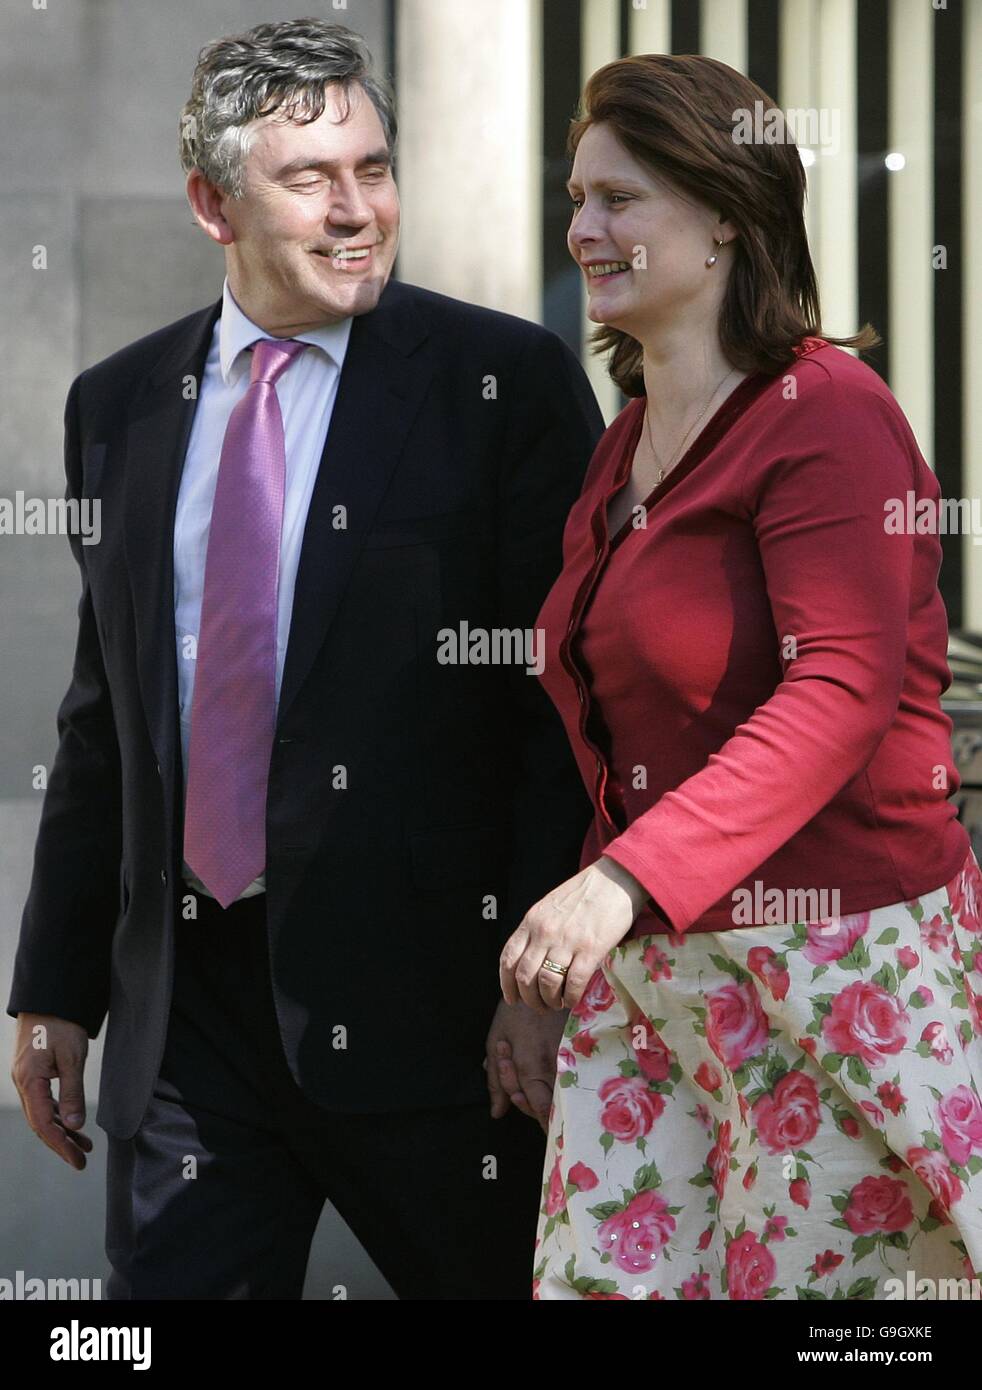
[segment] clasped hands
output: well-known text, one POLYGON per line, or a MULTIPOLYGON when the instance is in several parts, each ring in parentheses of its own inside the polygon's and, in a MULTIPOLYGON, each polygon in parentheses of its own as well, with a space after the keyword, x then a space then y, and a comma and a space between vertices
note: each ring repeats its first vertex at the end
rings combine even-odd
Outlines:
POLYGON ((486 1065, 493 1117, 498 1118, 506 1112, 509 1101, 547 1129, 559 1045, 565 1025, 565 1010, 577 1006, 589 981, 610 951, 623 940, 650 894, 625 868, 603 856, 564 882, 531 907, 501 952, 499 973, 503 997, 488 1033, 486 1065), (546 959, 568 968, 565 976, 543 968, 546 959))

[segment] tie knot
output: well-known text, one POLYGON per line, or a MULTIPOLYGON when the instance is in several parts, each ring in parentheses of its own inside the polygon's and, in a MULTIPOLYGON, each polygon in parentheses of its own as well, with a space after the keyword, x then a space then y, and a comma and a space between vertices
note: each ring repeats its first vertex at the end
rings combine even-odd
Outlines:
POLYGON ((293 359, 309 345, 298 340, 263 338, 256 341, 252 346, 252 355, 250 383, 253 384, 260 381, 274 384, 293 359))

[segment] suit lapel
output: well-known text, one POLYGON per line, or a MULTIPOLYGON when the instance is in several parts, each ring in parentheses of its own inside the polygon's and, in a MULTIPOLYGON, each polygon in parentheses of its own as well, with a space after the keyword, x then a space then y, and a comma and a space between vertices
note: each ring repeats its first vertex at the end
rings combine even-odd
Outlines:
POLYGON ((192 319, 187 329, 150 374, 146 388, 132 414, 128 429, 124 489, 124 545, 131 588, 136 630, 138 675, 149 732, 162 773, 173 768, 179 735, 174 602, 173 531, 179 484, 213 328, 221 309, 221 299, 192 319), (185 385, 190 377, 196 382, 192 393, 185 385))
POLYGON ((301 549, 277 720, 278 729, 306 678, 336 614, 351 573, 400 456, 407 435, 422 402, 433 369, 429 356, 421 346, 428 334, 413 311, 409 288, 390 280, 374 312, 354 318, 330 425, 311 499, 301 549), (335 527, 335 507, 346 507, 346 528, 335 527))

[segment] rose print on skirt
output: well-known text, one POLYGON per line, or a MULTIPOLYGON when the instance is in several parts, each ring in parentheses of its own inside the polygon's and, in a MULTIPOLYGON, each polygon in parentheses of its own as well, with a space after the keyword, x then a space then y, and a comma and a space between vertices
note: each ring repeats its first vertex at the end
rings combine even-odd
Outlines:
POLYGON ((916 900, 815 924, 754 927, 682 937, 654 936, 628 941, 609 955, 569 1020, 559 1057, 534 1264, 533 1297, 540 1299, 882 1299, 890 1278, 973 1278, 982 1266, 982 875, 972 853, 951 883, 916 900))

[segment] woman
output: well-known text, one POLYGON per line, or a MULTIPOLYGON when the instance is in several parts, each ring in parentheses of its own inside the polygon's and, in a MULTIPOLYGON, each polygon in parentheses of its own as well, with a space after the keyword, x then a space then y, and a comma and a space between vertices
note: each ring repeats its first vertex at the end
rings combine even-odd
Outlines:
POLYGON ((611 63, 592 76, 572 136, 570 241, 615 379, 631 400, 601 439, 564 533, 564 567, 536 622, 547 632, 543 683, 562 716, 596 810, 577 875, 532 907, 501 953, 502 992, 537 1009, 573 1007, 559 1057, 536 1252, 536 1298, 882 1298, 905 1295, 890 1279, 964 1277, 982 1266, 982 921, 982 876, 949 796, 959 785, 940 697, 950 681, 938 538, 891 522, 909 493, 935 503, 940 491, 893 396, 873 370, 836 343, 864 350, 880 341, 870 328, 848 340, 824 336, 802 214, 805 180, 794 143, 741 144, 733 138, 735 113, 767 95, 729 67, 705 57, 648 55, 611 63))

